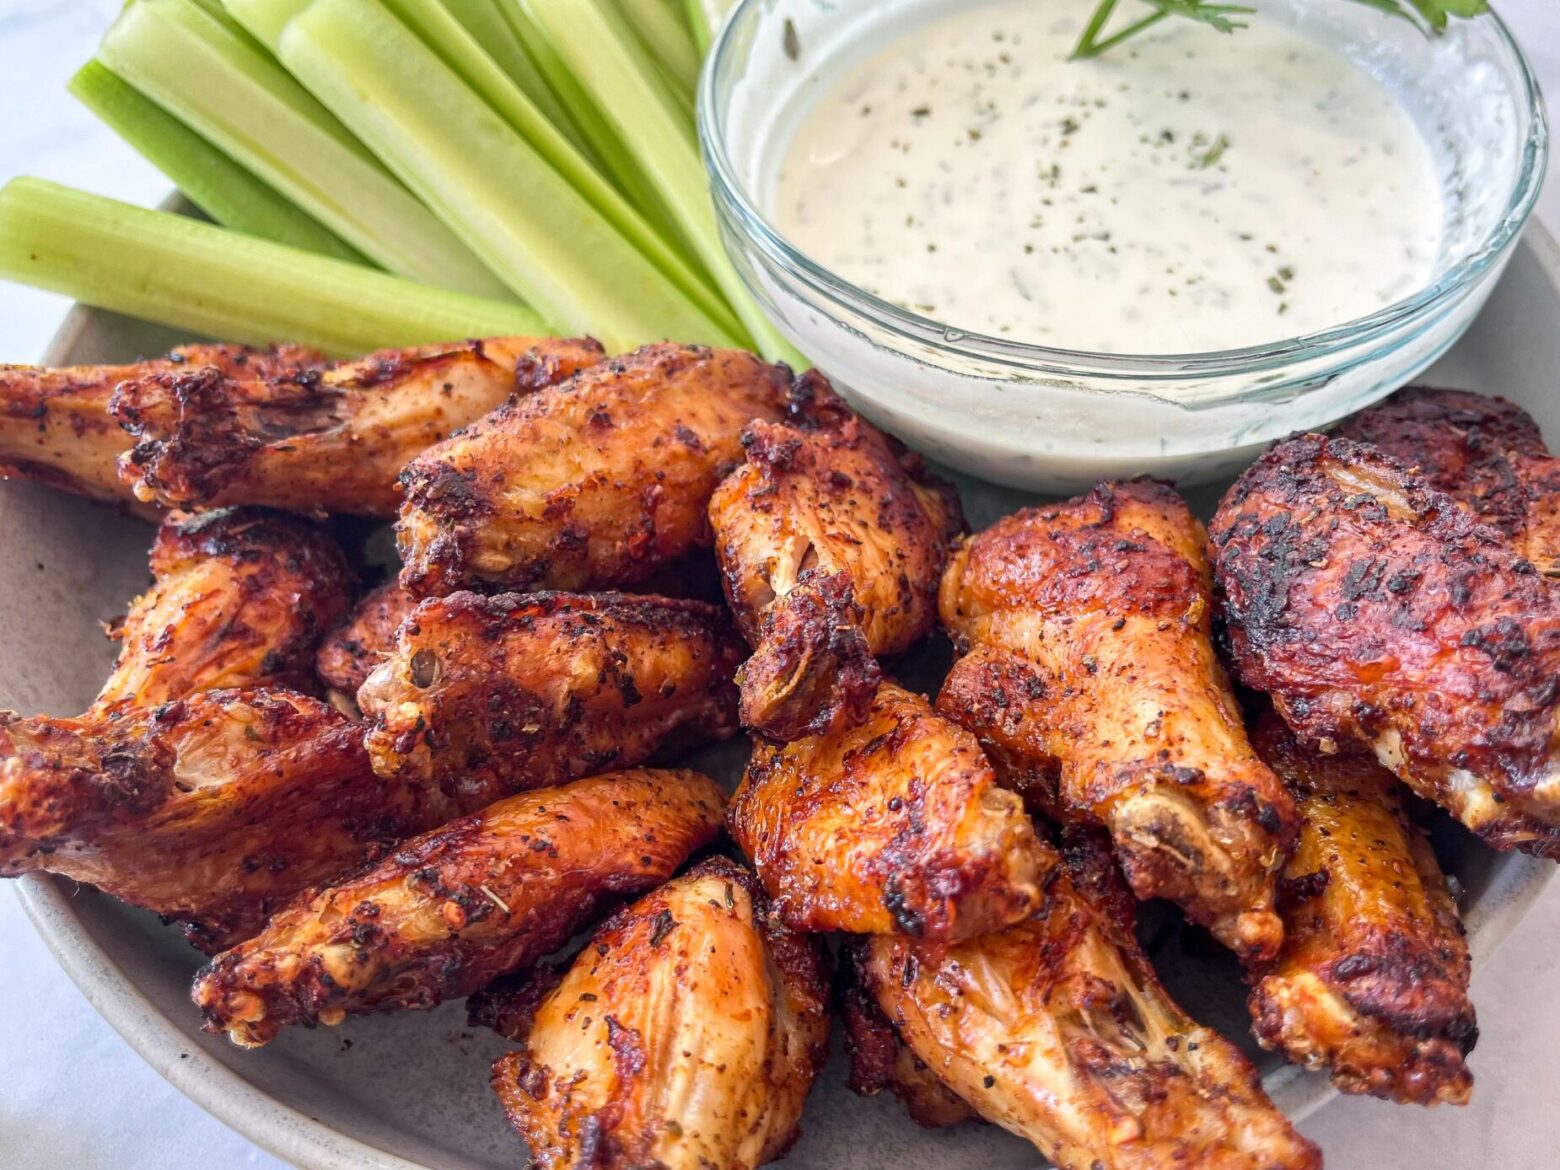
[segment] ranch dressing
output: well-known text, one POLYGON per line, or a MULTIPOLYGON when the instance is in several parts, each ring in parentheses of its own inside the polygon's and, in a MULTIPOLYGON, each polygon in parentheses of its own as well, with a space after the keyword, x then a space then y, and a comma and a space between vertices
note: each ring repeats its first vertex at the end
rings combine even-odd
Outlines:
POLYGON ((1401 299, 1430 283, 1444 222, 1441 187, 1425 140, 1387 88, 1348 59, 1274 19, 1251 17, 1248 28, 1224 36, 1187 20, 1170 20, 1091 61, 1066 61, 1092 5, 1086 0, 997 0, 948 15, 899 36, 828 84, 797 123, 771 191, 771 212, 785 236, 819 263, 885 300, 954 328, 1033 344, 1115 353, 1192 353, 1260 344, 1339 325, 1401 299))

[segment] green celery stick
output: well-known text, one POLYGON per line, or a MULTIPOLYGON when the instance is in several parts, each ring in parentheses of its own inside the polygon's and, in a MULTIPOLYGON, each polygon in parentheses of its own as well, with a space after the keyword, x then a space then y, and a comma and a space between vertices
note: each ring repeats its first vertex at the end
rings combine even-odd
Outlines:
POLYGON ((286 24, 279 41, 279 59, 364 142, 517 293, 560 333, 594 335, 614 351, 661 339, 731 345, 734 339, 694 305, 455 73, 377 0, 316 0, 286 24))
POLYGON ((138 0, 112 25, 99 51, 101 63, 386 270, 426 283, 499 299, 511 295, 490 271, 277 63, 190 0, 138 0))
POLYGON ((665 0, 615 0, 618 10, 653 56, 670 82, 684 94, 691 96, 697 84, 702 58, 681 15, 668 6, 665 0))
POLYGON ((223 340, 259 344, 281 341, 312 345, 339 356, 355 356, 376 348, 423 344, 481 336, 538 336, 547 333, 541 320, 525 306, 436 289, 358 265, 253 237, 178 215, 136 207, 35 178, 22 177, 0 188, 0 276, 71 297, 87 304, 223 340))
POLYGON ((185 196, 220 224, 238 231, 330 256, 366 264, 362 256, 319 223, 96 61, 89 61, 72 79, 67 89, 122 138, 169 177, 185 196))
POLYGON ((688 25, 701 59, 709 53, 715 34, 719 32, 733 5, 735 0, 684 0, 688 25))
POLYGON ((690 141, 673 104, 666 97, 640 47, 622 33, 617 23, 604 15, 600 0, 536 0, 534 12, 573 72, 603 110, 608 111, 646 175, 655 182, 673 216, 765 357, 804 364, 753 301, 724 251, 716 222, 707 177, 695 143, 690 141))

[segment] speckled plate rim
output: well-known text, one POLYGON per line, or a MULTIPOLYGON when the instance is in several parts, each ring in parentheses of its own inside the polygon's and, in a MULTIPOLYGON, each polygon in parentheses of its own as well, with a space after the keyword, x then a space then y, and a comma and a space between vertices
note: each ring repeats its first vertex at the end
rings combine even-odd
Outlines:
MULTIPOLYGON (((72 907, 73 883, 42 874, 20 878, 18 894, 23 909, 52 955, 91 1005, 150 1067, 203 1110, 265 1150, 305 1170, 428 1170, 427 1166, 353 1138, 299 1110, 283 1104, 188 1042, 167 1015, 157 1008, 90 933, 72 907)), ((1466 919, 1475 969, 1489 960, 1560 870, 1556 864, 1513 855, 1466 919)), ((1290 1065, 1267 1076, 1263 1084, 1293 1120, 1302 1120, 1338 1095, 1325 1077, 1290 1065)), ((68 364, 83 335, 92 328, 99 311, 79 304, 70 309, 41 360, 48 365, 68 364)), ((1536 219, 1528 225, 1517 247, 1532 250, 1560 308, 1560 245, 1536 219)))

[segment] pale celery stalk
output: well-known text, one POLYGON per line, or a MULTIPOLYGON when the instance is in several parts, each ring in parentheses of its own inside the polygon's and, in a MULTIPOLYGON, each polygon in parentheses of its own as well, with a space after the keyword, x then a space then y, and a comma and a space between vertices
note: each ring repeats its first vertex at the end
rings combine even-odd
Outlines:
POLYGON ((708 54, 715 36, 720 30, 734 5, 734 0, 684 0, 688 26, 701 59, 708 54))
POLYGON ((691 95, 696 87, 702 58, 681 15, 668 6, 665 0, 616 0, 617 8, 656 60, 667 79, 682 93, 691 95))
POLYGON ((506 288, 348 132, 277 63, 189 0, 137 0, 112 26, 99 51, 100 62, 382 267, 411 279, 485 296, 508 297, 506 288))
POLYGON ((626 349, 660 338, 731 345, 734 339, 697 308, 420 39, 377 0, 315 0, 283 28, 278 59, 347 125, 518 294, 560 332, 594 334, 611 349, 626 349))
POLYGON ((678 116, 636 43, 621 34, 618 23, 604 16, 600 0, 537 0, 533 10, 568 65, 603 110, 607 110, 644 171, 656 184, 666 204, 762 353, 774 360, 798 360, 796 354, 775 329, 746 290, 722 247, 704 167, 678 116))
POLYGON ((186 217, 135 207, 34 178, 17 178, 0 190, 0 277, 65 295, 87 304, 223 340, 259 344, 281 341, 312 345, 334 354, 351 357, 381 347, 423 344, 471 337, 545 334, 543 322, 525 306, 436 289, 358 265, 249 236, 186 217))
POLYGON ((445 62, 626 239, 646 256, 672 283, 728 333, 739 336, 743 329, 708 280, 699 274, 573 146, 525 96, 439 0, 382 0, 385 6, 445 62))
POLYGON ((71 80, 67 89, 123 139, 163 172, 186 197, 218 223, 237 231, 346 260, 365 262, 362 256, 319 223, 96 61, 90 61, 71 80))

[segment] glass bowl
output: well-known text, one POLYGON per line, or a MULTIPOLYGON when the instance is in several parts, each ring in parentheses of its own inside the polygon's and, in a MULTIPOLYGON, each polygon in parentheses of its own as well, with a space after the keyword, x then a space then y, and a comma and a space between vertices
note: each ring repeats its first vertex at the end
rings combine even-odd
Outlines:
MULTIPOLYGON (((1194 354, 1125 356, 1038 346, 963 331, 892 305, 819 265, 785 238, 765 215, 766 196, 789 134, 818 87, 892 28, 918 24, 982 0, 741 0, 714 45, 699 88, 699 131, 725 245, 745 283, 789 340, 830 375, 868 417, 935 459, 982 478, 1042 493, 1071 493, 1102 479, 1147 474, 1191 484, 1231 476, 1278 436, 1328 425, 1414 378, 1456 342, 1488 298, 1535 203, 1548 155, 1547 121, 1536 80, 1505 25, 1494 15, 1454 22, 1445 34, 1429 37, 1362 4, 1328 0, 1257 0, 1255 20, 1281 20, 1340 50, 1389 85, 1425 136, 1440 172, 1447 215, 1436 277, 1426 288, 1373 314, 1304 336, 1253 347, 1194 354)), ((1034 0, 1041 3, 1088 6, 1088 0, 1034 0)))

